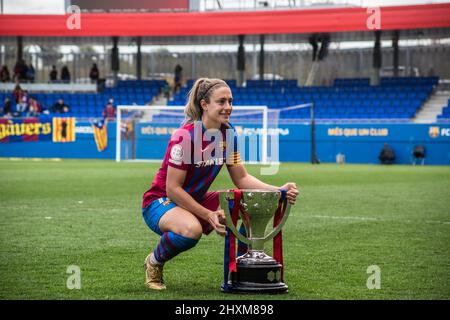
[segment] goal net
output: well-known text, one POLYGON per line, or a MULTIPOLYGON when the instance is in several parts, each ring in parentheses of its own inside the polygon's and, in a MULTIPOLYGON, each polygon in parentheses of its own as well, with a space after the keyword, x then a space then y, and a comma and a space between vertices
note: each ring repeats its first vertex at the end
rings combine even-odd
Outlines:
MULTIPOLYGON (((117 109, 116 161, 161 161, 165 154, 170 136, 174 131, 181 127, 185 119, 184 106, 155 106, 119 105, 117 109)), ((279 112, 273 113, 265 106, 233 106, 233 110, 230 120, 238 135, 238 147, 241 154, 241 158, 244 162, 264 164, 278 162, 278 144, 275 148, 270 146, 278 143, 278 136, 276 130, 278 124, 279 112)))

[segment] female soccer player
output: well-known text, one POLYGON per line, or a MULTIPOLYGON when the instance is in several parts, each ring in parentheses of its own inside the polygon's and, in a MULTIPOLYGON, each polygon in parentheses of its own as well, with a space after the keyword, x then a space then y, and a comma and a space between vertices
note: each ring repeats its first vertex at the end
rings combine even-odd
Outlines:
POLYGON ((144 193, 142 207, 143 217, 150 229, 160 235, 161 239, 157 246, 145 259, 146 285, 149 289, 162 290, 166 288, 163 279, 163 265, 178 254, 195 246, 203 234, 209 234, 213 229, 222 236, 226 234, 224 212, 219 209, 218 193, 207 191, 225 162, 229 173, 236 187, 242 189, 266 189, 273 190, 286 189, 288 201, 294 205, 298 192, 295 183, 287 183, 281 187, 269 185, 248 174, 240 159, 235 135, 229 135, 235 131, 229 121, 232 110, 232 92, 224 80, 203 78, 197 80, 190 91, 187 105, 185 109, 186 120, 183 126, 172 135, 161 167, 157 173, 151 187, 144 193), (211 134, 215 139, 205 137, 211 134))

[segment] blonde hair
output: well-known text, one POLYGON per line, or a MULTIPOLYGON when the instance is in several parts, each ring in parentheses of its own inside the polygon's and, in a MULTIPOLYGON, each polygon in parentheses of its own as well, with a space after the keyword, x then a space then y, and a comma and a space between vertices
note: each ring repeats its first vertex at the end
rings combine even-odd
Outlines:
POLYGON ((211 78, 199 78, 194 84, 189 93, 187 105, 185 107, 185 117, 186 115, 185 123, 192 123, 201 120, 203 112, 201 105, 201 100, 205 100, 208 104, 210 102, 210 98, 215 89, 222 87, 229 87, 227 83, 221 79, 211 78))

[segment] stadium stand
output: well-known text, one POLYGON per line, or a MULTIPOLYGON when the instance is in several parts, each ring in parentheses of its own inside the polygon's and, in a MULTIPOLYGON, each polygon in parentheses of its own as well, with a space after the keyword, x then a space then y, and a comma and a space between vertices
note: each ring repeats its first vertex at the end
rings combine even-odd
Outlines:
MULTIPOLYGON (((101 117, 102 112, 110 97, 114 98, 115 105, 124 104, 131 104, 143 105, 151 101, 154 96, 159 94, 160 90, 168 83, 164 80, 123 80, 119 82, 117 87, 111 88, 105 88, 103 92, 95 93, 72 93, 68 92, 62 93, 36 92, 32 92, 28 94, 40 102, 43 110, 49 110, 58 99, 63 99, 66 104, 70 106, 70 112, 63 115, 67 116, 84 117, 101 117)), ((1 104, 7 96, 11 97, 13 111, 16 107, 12 94, 8 93, 0 93, 1 104)), ((45 117, 52 116, 51 112, 49 115, 42 114, 41 117, 45 117)))
MULTIPOLYGON (((267 105, 273 109, 294 106, 314 102, 316 107, 315 111, 317 119, 369 119, 408 120, 414 117, 416 113, 430 96, 438 82, 438 77, 387 77, 382 79, 378 86, 371 86, 368 78, 336 79, 333 86, 297 87, 297 80, 248 80, 245 88, 237 88, 234 80, 226 80, 232 90, 235 105, 267 105)), ((189 89, 192 85, 191 79, 183 89, 170 101, 168 105, 184 105, 189 89)), ((305 119, 310 118, 310 112, 308 108, 286 111, 282 116, 288 118, 293 118, 305 119)))
MULTIPOLYGON (((423 104, 429 97, 438 83, 438 77, 387 77, 381 79, 380 84, 372 87, 368 78, 335 79, 333 86, 298 87, 296 80, 248 80, 245 87, 237 87, 235 80, 226 80, 232 90, 234 98, 234 105, 266 105, 272 109, 282 108, 314 102, 316 119, 366 119, 406 121, 412 119, 423 104)), ((115 105, 126 104, 143 105, 151 101, 153 97, 158 95, 167 84, 165 80, 124 80, 119 82, 117 87, 107 88, 102 92, 96 94, 88 93, 31 93, 42 105, 44 110, 49 109, 60 97, 70 106, 71 110, 67 116, 84 117, 101 117, 102 112, 109 98, 114 97, 115 105)), ((189 80, 185 86, 169 101, 167 105, 184 105, 194 80, 189 80)), ((300 108, 283 112, 282 117, 286 118, 305 119, 310 119, 310 108, 300 108)), ((450 119, 450 103, 444 110, 438 119, 450 119)), ((1 93, 0 98, 2 102, 11 93, 1 93)), ((16 103, 13 103, 13 111, 16 103)))

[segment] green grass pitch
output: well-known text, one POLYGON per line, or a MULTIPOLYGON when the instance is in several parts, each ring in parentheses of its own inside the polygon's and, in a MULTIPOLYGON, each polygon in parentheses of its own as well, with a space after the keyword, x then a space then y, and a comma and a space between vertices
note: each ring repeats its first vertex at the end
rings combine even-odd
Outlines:
MULTIPOLYGON (((282 295, 225 295, 219 290, 223 275, 223 239, 214 233, 202 239, 195 248, 176 257, 165 268, 165 278, 168 289, 162 292, 149 291, 144 285, 143 260, 159 238, 145 226, 140 210, 142 194, 152 181, 159 164, 83 160, 45 161, 20 160, 14 161, 3 159, 0 163, 0 299, 296 299, 450 299, 450 167, 430 166, 398 166, 310 164, 284 163, 277 175, 260 177, 259 166, 247 166, 248 171, 269 183, 279 185, 287 181, 296 181, 302 195, 292 210, 283 232, 285 279, 290 293, 282 295), (66 285, 69 265, 79 266, 81 271, 81 289, 69 290, 66 285), (373 265, 380 267, 380 289, 369 290, 367 268, 373 265)), ((232 187, 225 167, 211 190, 232 187)))

